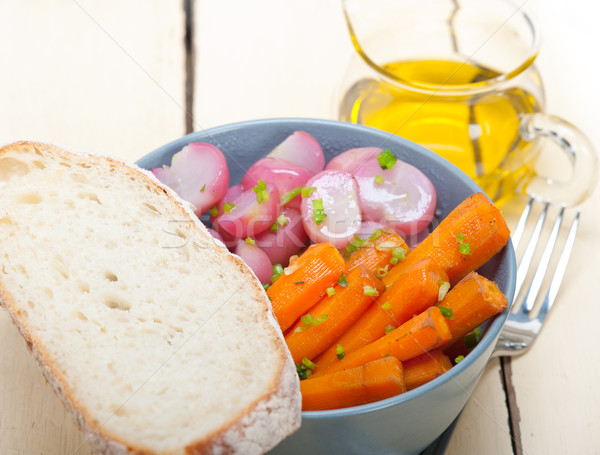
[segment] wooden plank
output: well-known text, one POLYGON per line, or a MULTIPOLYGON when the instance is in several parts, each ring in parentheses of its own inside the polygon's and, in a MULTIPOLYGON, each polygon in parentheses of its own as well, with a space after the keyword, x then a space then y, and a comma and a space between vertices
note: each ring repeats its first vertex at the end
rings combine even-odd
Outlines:
POLYGON ((512 447, 510 430, 508 424, 508 415, 501 375, 499 359, 493 359, 488 365, 462 413, 444 455, 479 454, 507 454, 512 453, 512 447))
MULTIPOLYGON (((3 66, 0 76, 0 144, 25 139, 33 139, 56 143, 80 150, 106 152, 124 159, 134 160, 166 142, 182 135, 185 130, 183 107, 185 103, 184 18, 181 2, 163 2, 156 0, 127 0, 119 2, 96 2, 89 0, 57 0, 52 2, 38 1, 0 3, 0 60, 3 66)), ((13 455, 30 454, 60 455, 74 453, 81 455, 90 453, 81 435, 44 379, 6 313, 0 311, 0 453, 13 455)))
MULTIPOLYGON (((598 381, 600 370, 599 357, 595 348, 597 332, 593 324, 600 316, 596 290, 598 281, 596 258, 600 257, 600 239, 598 235, 600 195, 597 189, 593 197, 584 204, 580 229, 573 255, 555 306, 531 351, 512 361, 512 378, 521 420, 520 425, 524 453, 572 453, 584 454, 598 453, 600 445, 600 387, 598 381)), ((600 42, 600 31, 596 21, 600 8, 596 3, 583 0, 575 0, 567 3, 559 0, 531 0, 527 5, 538 20, 543 36, 543 41, 537 64, 545 84, 547 97, 547 111, 566 118, 589 135, 596 148, 600 150, 600 133, 595 112, 598 95, 596 76, 600 71, 600 63, 590 52, 594 43, 600 42)), ((543 164, 559 176, 565 171, 548 157, 543 164)))
POLYGON ((0 144, 24 139, 35 139, 62 144, 75 149, 101 151, 126 158, 136 159, 184 133, 184 113, 185 105, 184 19, 181 2, 128 0, 116 3, 96 2, 89 0, 59 0, 51 2, 33 0, 25 2, 0 2, 0 60, 3 66, 0 78, 0 144))
POLYGON ((198 0, 195 5, 195 45, 196 51, 194 129, 199 130, 227 123, 261 118, 286 117, 334 118, 334 100, 337 88, 353 50, 343 17, 340 3, 315 0, 284 2, 261 0, 250 2, 239 2, 235 0, 223 0, 218 2, 198 0))

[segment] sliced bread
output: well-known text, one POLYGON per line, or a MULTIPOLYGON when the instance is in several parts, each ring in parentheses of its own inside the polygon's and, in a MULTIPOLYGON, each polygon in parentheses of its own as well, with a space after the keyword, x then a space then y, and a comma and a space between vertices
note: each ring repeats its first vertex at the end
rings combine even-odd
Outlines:
POLYGON ((47 379, 84 432, 94 454, 264 453, 300 426, 300 392, 295 368, 260 283, 243 261, 217 244, 187 206, 146 172, 111 158, 73 153, 41 143, 23 142, 0 148, 0 300, 21 333, 47 379))

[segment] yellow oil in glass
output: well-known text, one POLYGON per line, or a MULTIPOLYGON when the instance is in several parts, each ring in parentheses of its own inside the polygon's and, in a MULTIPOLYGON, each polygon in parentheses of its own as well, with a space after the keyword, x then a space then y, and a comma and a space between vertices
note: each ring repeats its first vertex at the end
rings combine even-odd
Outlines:
POLYGON ((340 106, 340 119, 347 121, 363 124, 390 132, 422 145, 434 151, 454 164, 475 180, 498 203, 512 195, 516 188, 533 176, 533 169, 525 163, 532 161, 527 157, 527 144, 520 139, 518 130, 522 114, 537 112, 540 108, 535 98, 523 89, 490 90, 482 94, 470 94, 465 88, 501 76, 498 72, 467 63, 447 60, 396 61, 383 66, 383 70, 410 84, 412 88, 404 88, 400 85, 371 79, 365 79, 357 83, 347 92, 340 106), (455 95, 445 93, 452 88, 455 95), (419 92, 419 87, 428 89, 419 92))

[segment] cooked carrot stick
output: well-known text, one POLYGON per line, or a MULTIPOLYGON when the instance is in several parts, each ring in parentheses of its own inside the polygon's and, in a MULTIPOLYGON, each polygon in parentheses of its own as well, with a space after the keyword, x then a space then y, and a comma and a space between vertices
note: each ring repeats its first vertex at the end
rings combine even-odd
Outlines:
POLYGON ((445 372, 452 368, 452 363, 448 356, 443 353, 440 348, 437 348, 407 361, 403 364, 404 368, 406 386, 407 390, 411 390, 432 380, 438 377, 445 372))
POLYGON ((314 376, 317 376, 359 366, 371 361, 388 356, 392 356, 402 361, 410 359, 437 347, 450 339, 451 335, 446 320, 438 308, 434 306, 429 308, 378 340, 367 345, 347 355, 338 362, 331 363, 323 369, 317 368, 314 376))
POLYGON ((392 260, 394 251, 402 250, 404 253, 408 253, 409 249, 403 238, 391 230, 384 228, 378 236, 352 254, 347 261, 347 266, 348 270, 360 264, 364 265, 369 270, 376 274, 381 278, 395 265, 389 260, 392 260))
POLYGON ((389 285, 394 281, 409 267, 424 257, 432 257, 434 261, 445 269, 449 277, 450 282, 453 286, 468 273, 477 269, 484 264, 503 248, 508 240, 510 232, 501 213, 489 200, 483 193, 477 193, 470 196, 452 211, 426 239, 416 247, 383 278, 384 284, 389 285))
POLYGON ((302 315, 325 295, 327 289, 335 284, 342 274, 347 272, 344 260, 339 252, 331 243, 326 242, 311 245, 300 257, 286 268, 283 273, 267 290, 267 294, 271 301, 274 313, 283 332, 287 329, 302 315))
POLYGON ((452 335, 452 340, 458 340, 491 317, 499 313, 508 307, 508 302, 506 297, 494 282, 472 271, 452 288, 438 305, 450 309, 453 316, 446 321, 452 335))
POLYGON ((433 262, 429 257, 416 263, 398 278, 379 298, 376 305, 371 306, 344 334, 321 354, 315 361, 322 368, 338 360, 337 346, 341 344, 346 355, 384 336, 388 327, 398 327, 410 319, 414 315, 422 312, 429 307, 437 303, 441 281, 446 282, 448 278, 444 270, 433 262))
POLYGON ((377 401, 397 395, 406 391, 404 381, 402 363, 393 357, 387 357, 356 367, 315 378, 311 378, 300 382, 302 397, 302 411, 311 411, 344 408, 377 401))
POLYGON ((299 362, 305 357, 311 360, 330 345, 360 317, 376 300, 377 296, 385 290, 383 283, 372 273, 362 266, 357 266, 348 272, 346 279, 347 285, 343 286, 339 284, 332 288, 331 296, 325 295, 310 311, 310 315, 306 321, 299 320, 286 334, 285 340, 295 362, 299 362))

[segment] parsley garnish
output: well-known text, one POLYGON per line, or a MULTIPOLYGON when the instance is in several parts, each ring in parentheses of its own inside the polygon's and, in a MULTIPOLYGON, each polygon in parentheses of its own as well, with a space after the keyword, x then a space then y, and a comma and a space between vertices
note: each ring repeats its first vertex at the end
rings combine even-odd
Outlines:
POLYGON ((343 345, 339 344, 336 347, 336 351, 337 357, 340 361, 341 360, 345 357, 345 351, 343 345))
POLYGON ((439 305, 438 307, 440 311, 441 314, 447 319, 454 319, 453 312, 451 308, 439 305))
POLYGON ((267 188, 266 183, 262 180, 258 180, 258 184, 257 185, 253 187, 253 191, 256 193, 257 203, 261 203, 270 199, 270 196, 267 190, 267 188))
POLYGON ((288 203, 297 196, 301 192, 304 187, 300 186, 301 187, 295 188, 281 195, 280 199, 280 203, 282 206, 288 203))
POLYGON ((300 321, 302 322, 302 326, 297 327, 293 332, 301 332, 308 329, 316 326, 324 322, 328 319, 328 315, 326 314, 319 316, 316 318, 309 314, 301 316, 300 321))

